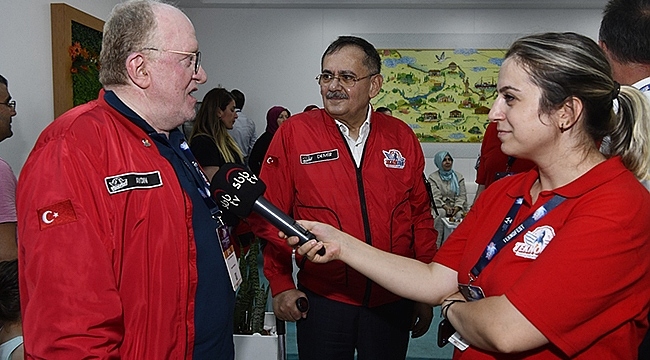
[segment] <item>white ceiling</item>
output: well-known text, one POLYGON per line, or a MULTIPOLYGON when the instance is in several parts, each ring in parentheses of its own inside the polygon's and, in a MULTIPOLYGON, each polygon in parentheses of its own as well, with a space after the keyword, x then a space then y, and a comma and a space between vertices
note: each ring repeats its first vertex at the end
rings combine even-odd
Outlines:
POLYGON ((497 9, 501 8, 546 9, 603 9, 608 0, 176 0, 175 3, 182 8, 378 8, 397 9, 420 8, 474 8, 497 9))

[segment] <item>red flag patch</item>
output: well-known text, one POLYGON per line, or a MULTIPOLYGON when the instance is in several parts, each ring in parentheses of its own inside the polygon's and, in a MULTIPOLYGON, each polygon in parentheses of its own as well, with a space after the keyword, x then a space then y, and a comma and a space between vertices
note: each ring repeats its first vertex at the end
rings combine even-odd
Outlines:
POLYGON ((279 165, 278 160, 278 158, 274 156, 268 156, 265 161, 267 165, 276 167, 277 166, 279 165))
POLYGON ((38 218, 40 229, 43 230, 53 226, 67 224, 76 221, 77 219, 73 206, 70 200, 66 200, 40 209, 38 211, 38 218))

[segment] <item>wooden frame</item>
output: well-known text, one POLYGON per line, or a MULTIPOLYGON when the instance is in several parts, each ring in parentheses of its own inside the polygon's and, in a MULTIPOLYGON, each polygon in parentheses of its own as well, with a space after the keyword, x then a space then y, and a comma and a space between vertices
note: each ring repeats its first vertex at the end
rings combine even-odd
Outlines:
POLYGON ((50 6, 51 11, 52 55, 54 119, 58 116, 73 107, 73 99, 72 76, 70 71, 72 64, 72 60, 69 54, 68 50, 72 43, 72 23, 73 21, 98 31, 103 32, 104 21, 68 5, 63 3, 52 3, 50 6))

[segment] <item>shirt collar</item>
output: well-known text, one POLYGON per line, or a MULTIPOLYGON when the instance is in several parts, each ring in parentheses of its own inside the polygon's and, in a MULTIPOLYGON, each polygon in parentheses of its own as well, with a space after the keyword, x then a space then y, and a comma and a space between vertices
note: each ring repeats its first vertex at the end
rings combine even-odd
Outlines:
POLYGON ((150 136, 155 137, 162 136, 170 141, 179 142, 183 142, 182 133, 177 129, 170 130, 168 137, 157 133, 155 129, 140 116, 131 109, 111 90, 107 90, 104 95, 104 99, 108 105, 112 107, 132 122, 143 130, 150 136))
MULTIPOLYGON (((361 126, 359 130, 359 139, 365 139, 369 132, 370 124, 370 120, 372 112, 372 108, 370 104, 369 104, 366 118, 364 122, 361 126)), ((335 121, 342 133, 348 138, 350 131, 347 125, 335 118, 335 121)))
POLYGON ((633 84, 632 86, 645 92, 646 91, 650 91, 650 77, 645 78, 633 84))
MULTIPOLYGON (((587 192, 613 179, 622 173, 627 171, 619 155, 599 163, 579 178, 561 187, 551 190, 550 193, 560 195, 569 198, 573 198, 581 196, 587 192)), ((534 167, 533 169, 525 173, 517 174, 513 176, 521 176, 525 179, 519 183, 519 186, 510 186, 506 191, 511 198, 523 197, 530 202, 530 189, 539 176, 538 168, 534 167)), ((547 193, 547 191, 542 191, 542 193, 547 193)))

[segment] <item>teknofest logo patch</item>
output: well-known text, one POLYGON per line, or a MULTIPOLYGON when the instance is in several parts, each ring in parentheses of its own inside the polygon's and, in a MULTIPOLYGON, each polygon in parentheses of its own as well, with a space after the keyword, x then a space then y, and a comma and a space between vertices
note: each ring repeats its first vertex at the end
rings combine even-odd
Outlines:
POLYGON ((535 259, 543 252, 545 248, 555 236, 554 228, 544 225, 526 233, 523 237, 524 241, 522 242, 517 242, 512 249, 516 256, 531 259, 535 259))

